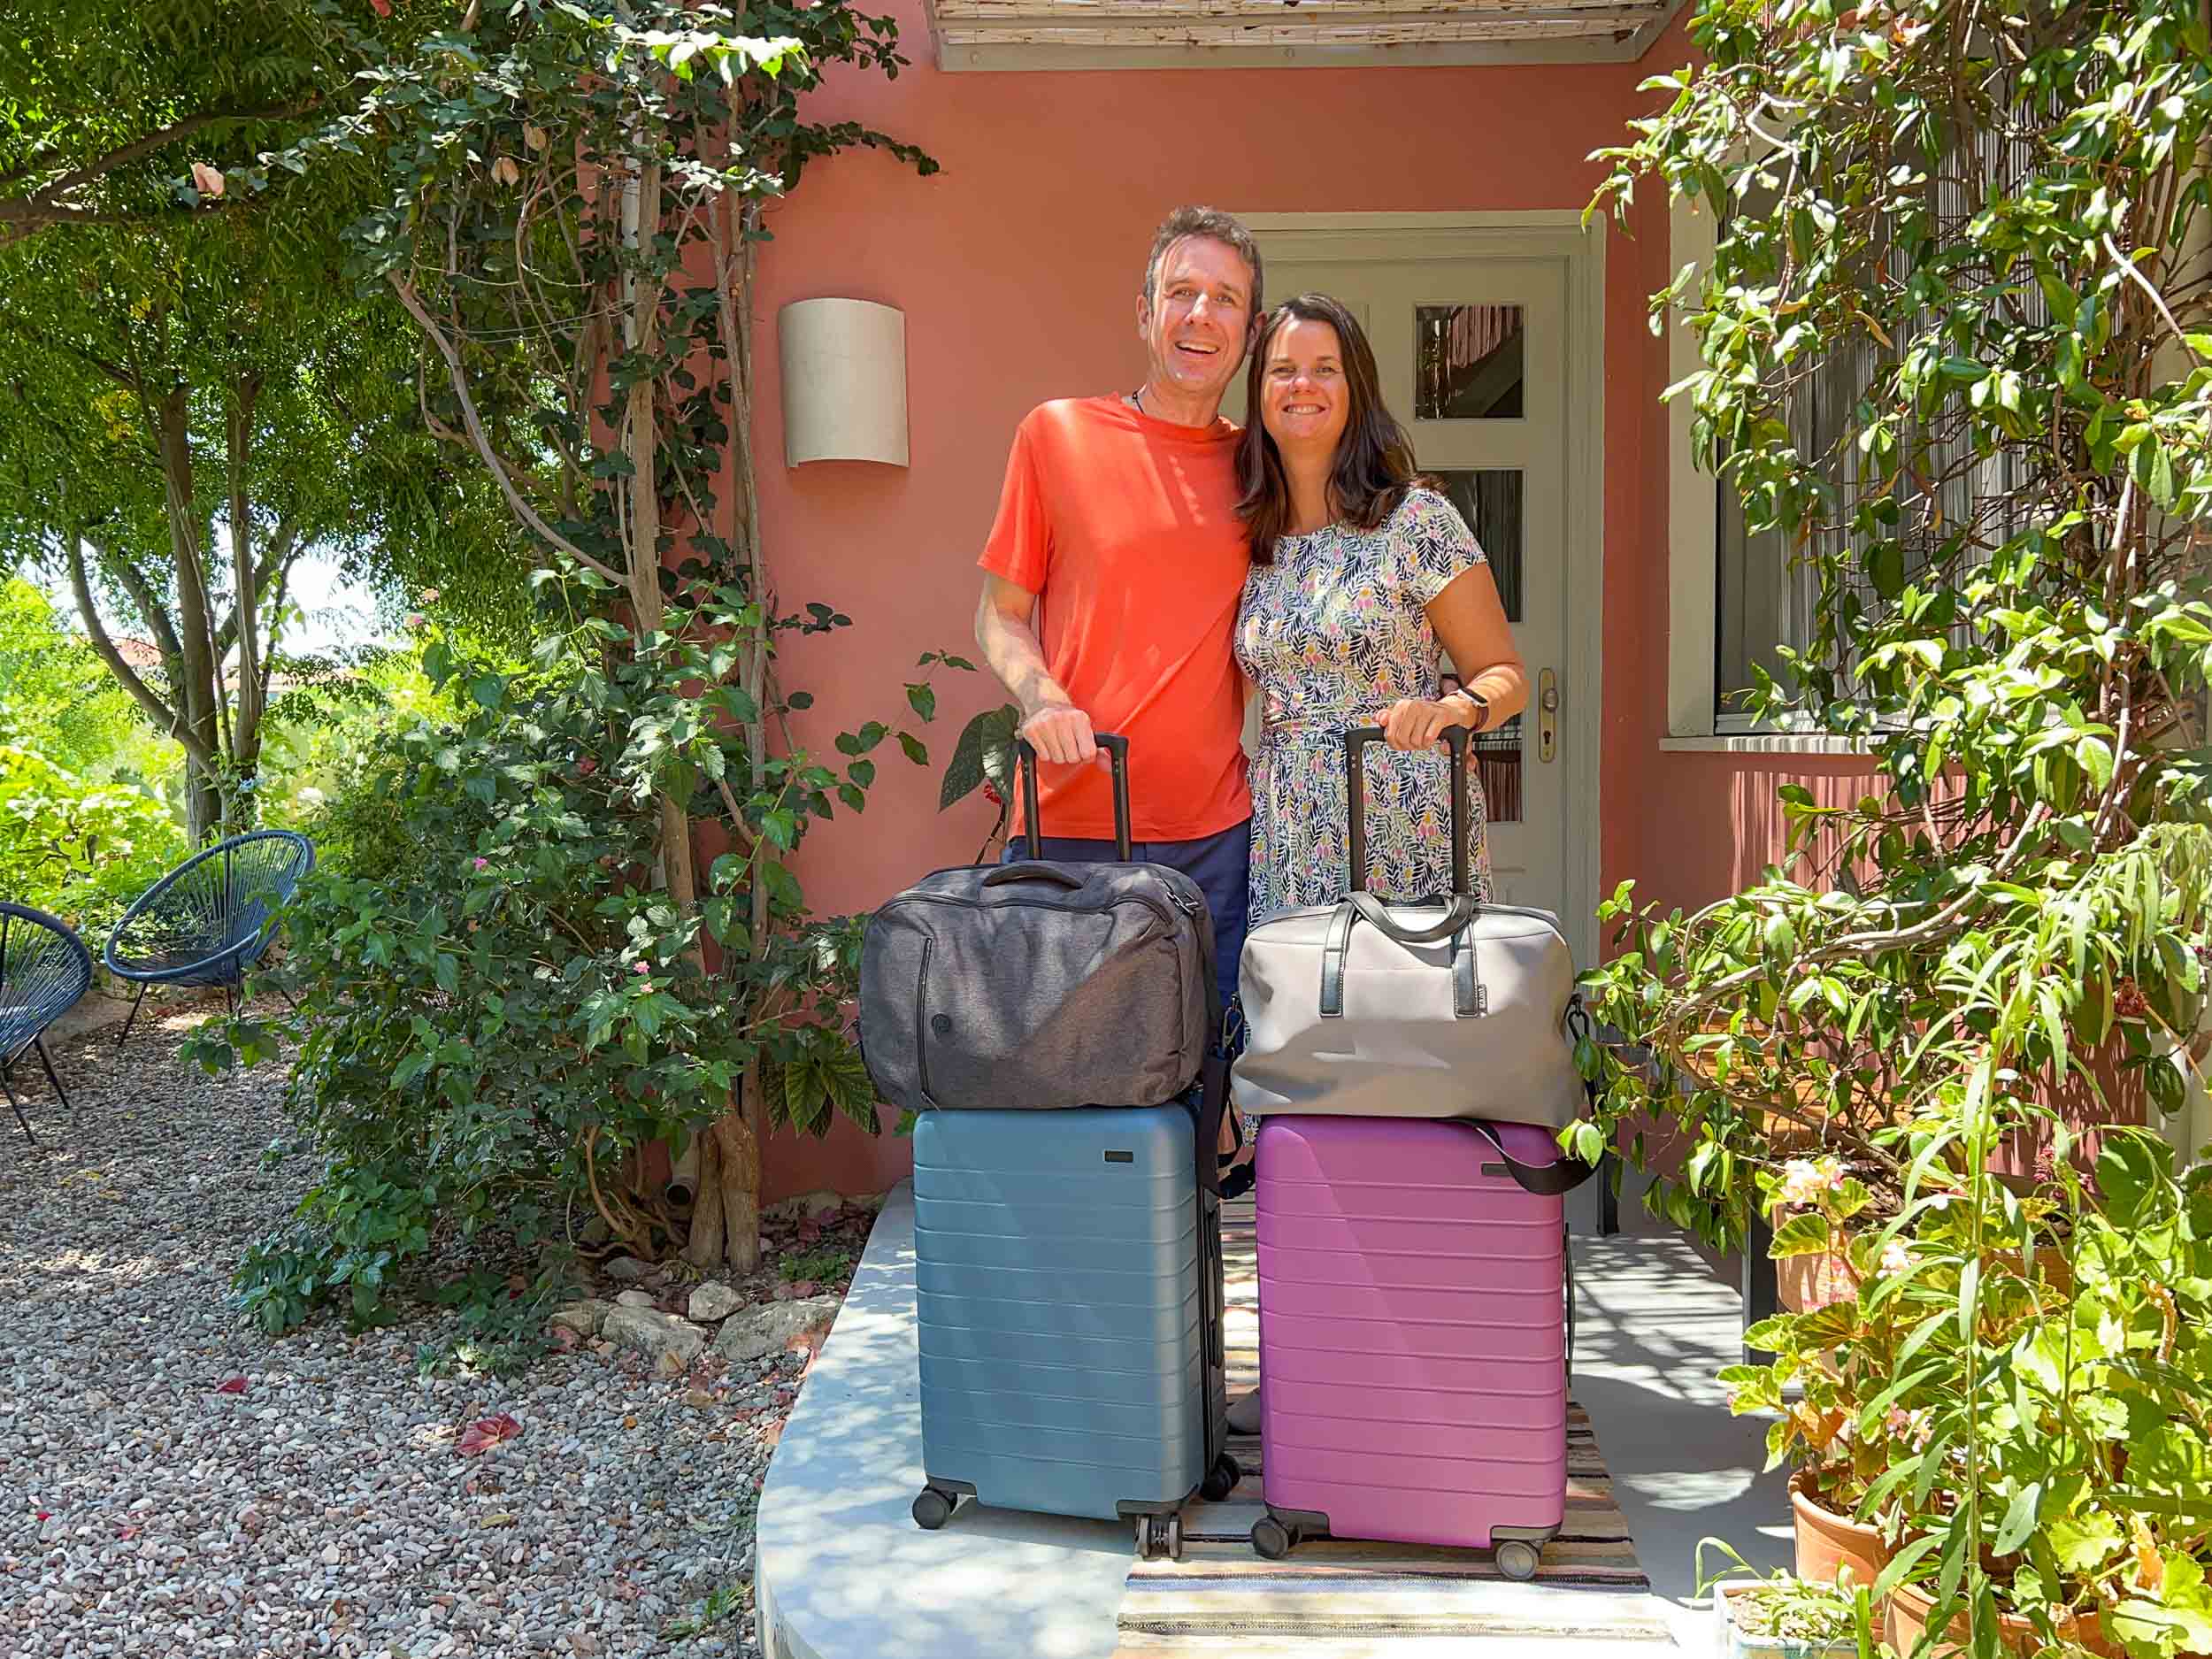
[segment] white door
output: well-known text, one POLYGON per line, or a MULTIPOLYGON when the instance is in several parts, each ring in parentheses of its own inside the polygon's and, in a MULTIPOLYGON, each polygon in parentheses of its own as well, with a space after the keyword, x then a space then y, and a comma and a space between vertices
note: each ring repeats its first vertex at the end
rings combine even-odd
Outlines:
MULTIPOLYGON (((1476 742, 1489 809, 1489 848, 1497 899, 1572 914, 1588 901, 1567 889, 1565 766, 1561 764, 1559 695, 1566 665, 1567 478, 1567 262, 1563 257, 1280 257, 1263 236, 1270 303, 1313 290, 1335 296, 1360 317, 1376 354, 1383 396, 1411 435, 1419 468, 1440 480, 1486 551, 1531 683, 1530 710, 1476 742)), ((1244 420, 1241 382, 1224 412, 1244 420)))

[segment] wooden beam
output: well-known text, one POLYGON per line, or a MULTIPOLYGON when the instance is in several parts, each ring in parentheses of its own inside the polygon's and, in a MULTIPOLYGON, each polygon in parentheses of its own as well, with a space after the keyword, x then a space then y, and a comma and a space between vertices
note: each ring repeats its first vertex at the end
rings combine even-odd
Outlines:
POLYGON ((1157 42, 1110 46, 1075 43, 950 42, 941 47, 938 67, 949 73, 1264 68, 1445 67, 1622 63, 1635 61, 1630 33, 1496 39, 1394 45, 1329 44, 1204 46, 1157 42))
POLYGON ((1278 0, 933 0, 932 17, 947 25, 971 24, 993 27, 1099 27, 1118 26, 1173 30, 1192 23, 1238 27, 1322 29, 1377 26, 1422 26, 1514 17, 1531 11, 1622 10, 1636 12, 1640 21, 1670 10, 1667 0, 1474 0, 1443 4, 1437 0, 1395 5, 1368 3, 1332 5, 1314 0, 1289 8, 1278 0))
POLYGON ((1485 41, 1523 41, 1594 36, 1629 38, 1648 20, 1648 13, 1636 6, 1561 8, 1536 4, 1510 18, 1423 24, 1298 27, 1193 22, 1152 27, 1035 23, 1010 24, 945 21, 940 26, 943 47, 995 45, 1091 47, 1103 49, 1153 47, 1314 49, 1417 49, 1485 41))

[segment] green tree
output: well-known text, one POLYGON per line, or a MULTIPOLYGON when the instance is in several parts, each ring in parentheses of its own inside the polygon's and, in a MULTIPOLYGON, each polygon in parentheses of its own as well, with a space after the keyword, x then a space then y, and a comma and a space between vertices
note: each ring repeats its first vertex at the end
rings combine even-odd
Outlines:
MULTIPOLYGON (((798 887, 786 863, 808 815, 829 813, 833 793, 857 810, 888 728, 878 721, 843 740, 845 776, 789 796, 787 780, 806 771, 781 722, 810 699, 774 684, 772 640, 782 626, 764 583, 752 452, 752 295, 764 204, 795 187, 809 160, 856 144, 879 147, 933 172, 920 153, 857 124, 809 122, 801 101, 834 67, 896 73, 896 26, 839 1, 732 7, 663 0, 522 0, 511 7, 468 11, 455 27, 396 48, 358 31, 349 46, 375 63, 360 100, 317 140, 271 162, 267 181, 375 154, 385 169, 379 204, 351 229, 355 273, 407 308, 433 352, 420 390, 431 429, 470 450, 524 530, 605 595, 614 649, 657 662, 677 648, 667 607, 694 583, 742 595, 725 611, 741 628, 700 693, 701 710, 745 737, 738 767, 720 746, 695 744, 647 769, 659 796, 655 872, 680 917, 695 914, 703 895, 692 833, 697 816, 719 818, 740 851, 742 903, 714 937, 746 962, 758 1022, 782 1033, 743 1068, 737 1105, 701 1138, 701 1201, 687 1230, 691 1260, 749 1269, 757 1258, 761 1148, 770 1115, 810 1120, 838 1069, 799 1061, 850 1043, 821 1017, 839 981, 826 964, 818 984, 794 983, 781 964, 798 887)), ((934 698, 920 681, 909 693, 925 721, 934 698)), ((925 757, 918 739, 900 733, 910 758, 925 757)), ((842 620, 814 606, 811 627, 842 620)))
POLYGON ((455 575, 501 567, 512 593, 522 574, 480 480, 420 431, 410 386, 414 345, 389 298, 356 296, 340 276, 342 228, 367 201, 368 169, 332 167, 313 190, 256 188, 257 159, 344 85, 357 55, 310 7, 275 1, 178 9, 57 4, 12 19, 0 40, 0 544, 13 561, 38 559, 66 579, 93 648, 156 730, 180 743, 188 760, 188 826, 196 841, 242 814, 241 784, 254 776, 289 572, 306 548, 320 547, 392 587, 411 580, 481 588, 455 575), (112 616, 158 649, 161 672, 140 673, 115 642, 112 616))

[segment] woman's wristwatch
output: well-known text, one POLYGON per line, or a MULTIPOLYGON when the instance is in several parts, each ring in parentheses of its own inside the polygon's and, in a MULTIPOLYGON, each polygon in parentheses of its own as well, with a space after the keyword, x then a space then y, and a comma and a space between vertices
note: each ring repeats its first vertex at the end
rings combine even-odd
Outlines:
POLYGON ((1489 702, 1480 694, 1463 687, 1449 694, 1452 698, 1464 701, 1472 705, 1475 710, 1475 718, 1470 729, 1471 733, 1479 733, 1487 728, 1490 717, 1489 702))

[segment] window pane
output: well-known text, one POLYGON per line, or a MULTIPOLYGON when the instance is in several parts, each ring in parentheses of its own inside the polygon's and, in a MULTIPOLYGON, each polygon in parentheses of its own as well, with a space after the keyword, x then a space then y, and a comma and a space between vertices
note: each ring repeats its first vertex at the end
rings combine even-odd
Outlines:
POLYGON ((1523 474, 1518 469, 1435 469, 1429 473, 1440 482, 1486 555, 1507 618, 1517 623, 1522 619, 1524 558, 1523 474))
MULTIPOLYGON (((1523 474, 1517 469, 1445 469, 1432 472, 1471 528, 1487 557, 1508 619, 1517 622, 1522 615, 1524 558, 1523 474)), ((1488 822, 1522 822, 1522 720, 1517 715, 1500 728, 1477 734, 1471 745, 1486 803, 1488 822)), ((1440 691, 1456 687, 1459 677, 1447 673, 1440 683, 1440 691)))
MULTIPOLYGON (((1940 559, 1962 560, 1970 569, 2024 526, 2018 456, 2008 448, 1977 454, 1955 412, 1898 429, 1899 460, 1872 461, 1846 437, 1859 424, 1858 405, 1871 394, 1885 407, 1894 400, 1880 385, 1896 368, 1897 352, 1855 336, 1828 348, 1789 385, 1784 411, 1793 446, 1815 465, 1834 496, 1831 526, 1795 557, 1780 532, 1750 536, 1735 480, 1724 472, 1717 481, 1716 688, 1720 716, 1741 715, 1755 664, 1788 689, 1778 648, 1810 649, 1815 632, 1819 579, 1809 558, 1835 550, 1860 503, 1876 495, 1892 498, 1900 509, 1896 534, 1908 580, 1921 579, 1940 559)), ((2002 133, 1977 134, 1971 154, 1959 155, 1933 186, 1938 212, 1954 226, 1972 214, 1981 196, 2036 165, 2002 133), (1990 184, 1969 189, 1969 176, 1977 173, 1990 184)), ((1772 222, 1779 211, 1778 192, 1772 184, 1755 183, 1721 229, 1734 217, 1772 222)), ((2048 319, 2041 291, 2031 281, 2014 285, 2009 300, 2031 325, 2048 319)), ((1883 603, 1863 572, 1852 582, 1852 597, 1870 614, 1883 603)), ((1893 245, 1884 255, 1890 275, 1901 282, 1912 273, 1893 245)), ((1853 664, 1834 662, 1839 696, 1849 696, 1853 664)))
POLYGON ((1416 376, 1416 419, 1519 419, 1523 414, 1523 311, 1519 305, 1417 306, 1416 376))

